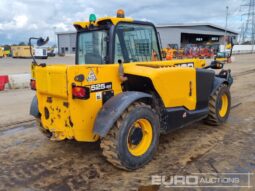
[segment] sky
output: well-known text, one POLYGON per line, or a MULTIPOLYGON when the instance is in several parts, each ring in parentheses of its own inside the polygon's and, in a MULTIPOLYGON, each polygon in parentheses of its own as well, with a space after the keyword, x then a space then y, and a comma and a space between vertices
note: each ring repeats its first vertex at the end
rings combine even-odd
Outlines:
POLYGON ((55 32, 74 31, 72 23, 76 21, 86 21, 91 13, 95 13, 97 17, 108 16, 116 16, 116 9, 124 9, 126 13, 126 17, 131 17, 137 20, 145 20, 153 22, 155 24, 193 23, 210 23, 225 27, 226 6, 229 6, 228 28, 239 32, 242 23, 241 16, 240 5, 245 3, 246 0, 168 0, 139 0, 135 1, 131 0, 49 0, 0 0, 0 44, 17 44, 21 42, 27 43, 29 37, 33 36, 36 37, 44 37, 49 36, 51 45, 56 42, 55 32))

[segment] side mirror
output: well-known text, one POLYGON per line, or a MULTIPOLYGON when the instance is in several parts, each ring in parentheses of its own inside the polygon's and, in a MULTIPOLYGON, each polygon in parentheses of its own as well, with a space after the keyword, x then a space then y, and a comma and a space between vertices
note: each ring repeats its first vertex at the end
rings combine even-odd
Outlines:
POLYGON ((217 61, 212 61, 210 65, 208 66, 207 67, 207 68, 216 69, 222 69, 224 67, 224 63, 217 61))
POLYGON ((30 37, 29 39, 30 53, 30 54, 33 59, 33 64, 36 64, 37 66, 37 63, 34 56, 32 48, 32 40, 37 40, 37 46, 42 46, 46 44, 49 40, 49 37, 48 37, 44 40, 41 36, 40 38, 34 37, 30 37))
POLYGON ((37 41, 37 46, 42 46, 48 43, 49 39, 49 37, 48 37, 44 40, 41 36, 37 41))

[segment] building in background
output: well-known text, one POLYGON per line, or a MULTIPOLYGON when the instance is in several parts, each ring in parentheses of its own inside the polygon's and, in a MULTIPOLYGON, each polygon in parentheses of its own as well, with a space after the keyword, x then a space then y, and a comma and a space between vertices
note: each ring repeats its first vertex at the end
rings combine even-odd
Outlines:
MULTIPOLYGON (((225 29, 225 28, 211 24, 207 23, 203 23, 199 24, 177 24, 161 25, 157 25, 157 29, 160 35, 162 43, 162 46, 165 47, 169 44, 175 44, 179 47, 184 47, 189 44, 204 45, 221 45, 225 43, 224 41, 225 29)), ((231 36, 235 38, 233 39, 237 39, 238 33, 232 30, 228 29, 226 29, 226 36, 231 36)))
POLYGON ((58 52, 58 53, 63 54, 75 54, 76 48, 76 32, 61 32, 57 33, 58 52))
MULTIPOLYGON (((169 44, 174 45, 180 48, 181 47, 183 48, 190 44, 201 45, 215 45, 219 46, 224 44, 225 29, 222 27, 207 23, 202 23, 200 24, 175 24, 157 25, 156 28, 160 35, 162 46, 164 48, 168 46, 169 44)), ((75 51, 76 43, 76 32, 63 32, 57 33, 58 45, 58 52, 64 54, 74 54, 76 50, 75 51)), ((226 35, 234 37, 236 40, 238 33, 232 30, 228 29, 226 31, 226 35)))

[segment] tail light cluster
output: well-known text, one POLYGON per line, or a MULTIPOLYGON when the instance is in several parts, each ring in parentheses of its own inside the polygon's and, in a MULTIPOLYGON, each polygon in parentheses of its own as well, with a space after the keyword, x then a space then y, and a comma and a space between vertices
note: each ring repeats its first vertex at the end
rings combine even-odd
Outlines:
POLYGON ((90 97, 90 89, 87 87, 77 86, 73 86, 72 89, 72 95, 74 99, 89 99, 90 97))
MULTIPOLYGON (((86 87, 78 86, 73 85, 72 88, 72 95, 74 99, 89 99, 90 97, 90 88, 86 87)), ((30 87, 32 90, 36 90, 36 81, 35 79, 31 79, 30 82, 30 87)))
POLYGON ((35 79, 31 79, 30 82, 30 87, 32 90, 36 90, 36 80, 35 79))

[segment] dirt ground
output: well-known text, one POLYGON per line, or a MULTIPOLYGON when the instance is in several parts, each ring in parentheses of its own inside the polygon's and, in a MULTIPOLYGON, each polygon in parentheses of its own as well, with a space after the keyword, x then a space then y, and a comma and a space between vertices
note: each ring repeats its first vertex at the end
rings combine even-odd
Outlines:
MULTIPOLYGON (((34 122, 21 123, 12 125, 2 125, 0 129, 0 190, 55 190, 59 191, 80 190, 170 190, 186 190, 183 188, 169 188, 154 186, 151 185, 151 175, 185 175, 193 173, 255 173, 255 111, 255 55, 243 55, 235 57, 235 62, 225 66, 232 69, 235 81, 231 89, 232 97, 232 108, 229 120, 225 125, 218 127, 214 127, 206 125, 201 122, 192 125, 186 128, 178 130, 168 135, 161 135, 158 151, 153 160, 143 168, 133 172, 127 172, 116 168, 107 162, 101 154, 101 151, 98 143, 81 143, 69 141, 57 142, 51 142, 36 129, 34 122)), ((254 190, 255 182, 254 174, 251 178, 252 188, 234 188, 230 190, 254 190)), ((189 190, 229 190, 229 188, 222 189, 218 188, 194 188, 189 190)), ((8 100, 6 99, 6 107, 8 107, 8 100)), ((19 90, 14 94, 18 95, 19 90)), ((22 106, 27 107, 27 103, 22 106)))
POLYGON ((34 95, 35 95, 35 92, 30 90, 31 89, 17 89, 15 90, 9 90, 0 92, 0 128, 3 127, 16 123, 17 124, 20 122, 32 120, 34 118, 33 117, 29 115, 29 105, 30 105, 34 95))

